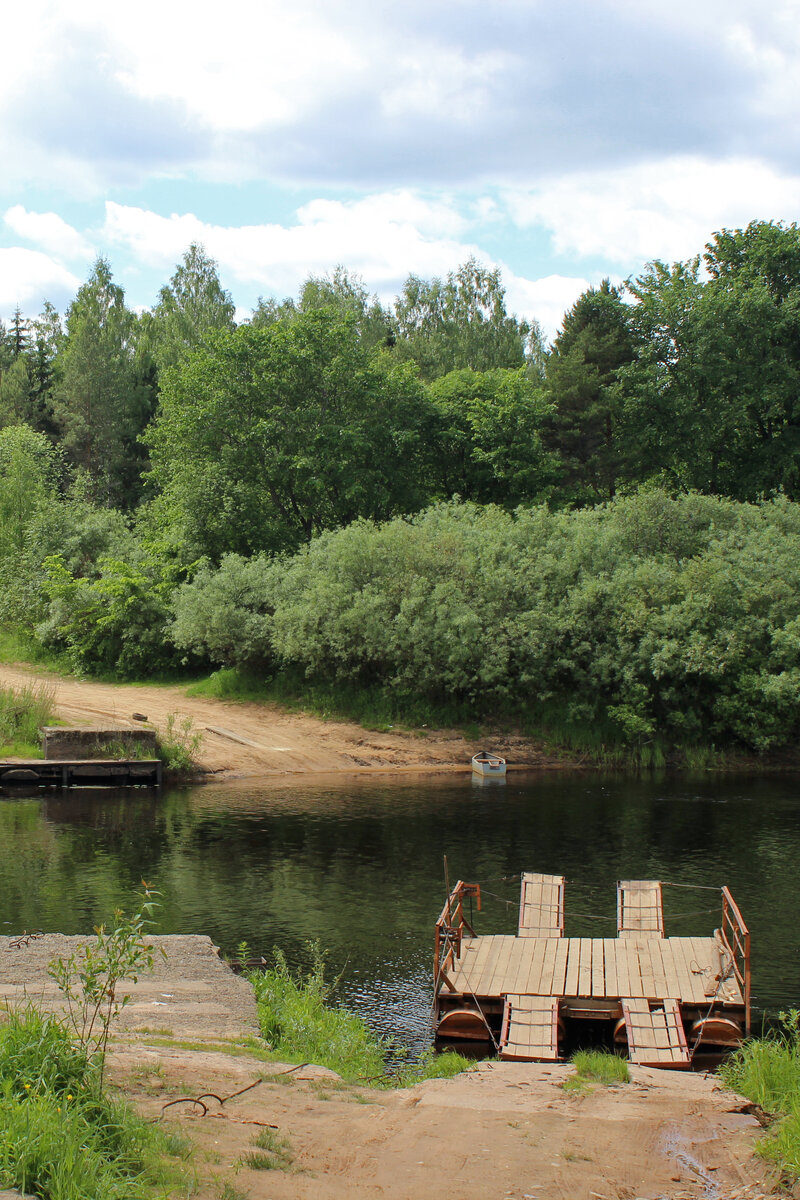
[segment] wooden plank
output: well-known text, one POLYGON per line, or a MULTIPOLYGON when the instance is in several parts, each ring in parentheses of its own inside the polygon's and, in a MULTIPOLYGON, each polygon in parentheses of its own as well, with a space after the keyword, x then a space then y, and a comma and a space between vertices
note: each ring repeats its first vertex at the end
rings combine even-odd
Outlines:
POLYGON ((580 962, 578 986, 578 996, 587 997, 591 995, 591 974, 592 944, 591 939, 583 938, 579 939, 580 953, 580 962))
POLYGON ((540 936, 549 937, 562 937, 564 929, 564 876, 524 873, 522 877, 518 931, 520 937, 540 936))
POLYGON ((506 996, 503 1023, 503 1032, 499 1052, 502 1059, 522 1061, 555 1061, 558 1056, 557 1033, 558 1001, 552 997, 522 995, 513 993, 506 996))
POLYGON ((510 993, 525 994, 536 940, 528 938, 518 940, 514 956, 514 970, 509 969, 509 975, 507 991, 510 993))
POLYGON ((554 996, 563 996, 565 993, 565 981, 569 949, 567 940, 561 937, 558 941, 556 951, 556 959, 553 971, 552 987, 554 996))
POLYGON ((492 993, 487 990, 493 978, 495 966, 501 951, 504 940, 503 935, 494 935, 486 939, 490 944, 487 953, 482 962, 480 975, 474 980, 472 990, 476 996, 486 996, 492 993))
POLYGON ((593 997, 602 998, 606 995, 604 950, 603 938, 594 938, 592 942, 592 972, 591 993, 593 997))
POLYGON ((576 997, 578 993, 580 958, 580 939, 570 938, 568 942, 568 959, 565 977, 564 996, 576 997))
POLYGON ((620 950, 624 948, 630 995, 642 997, 644 993, 641 968, 638 950, 638 942, 627 939, 620 941, 620 950))
POLYGON ((616 998, 620 996, 617 967, 617 938, 604 938, 604 947, 605 976, 606 986, 606 996, 616 998))
POLYGON ((642 977, 642 991, 644 996, 648 998, 659 998, 655 983, 650 938, 642 937, 636 940, 639 948, 639 959, 642 977))
POLYGON ((645 880, 620 880, 617 886, 618 933, 622 937, 635 936, 642 933, 664 936, 662 885, 659 881, 645 880))

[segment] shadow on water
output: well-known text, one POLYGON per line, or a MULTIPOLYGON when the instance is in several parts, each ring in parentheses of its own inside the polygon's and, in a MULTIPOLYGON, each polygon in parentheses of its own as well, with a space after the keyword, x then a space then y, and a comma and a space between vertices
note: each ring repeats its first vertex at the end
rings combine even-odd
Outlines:
POLYGON ((4 933, 36 928, 80 933, 109 918, 115 907, 129 907, 142 878, 163 893, 159 929, 164 932, 207 933, 228 953, 243 939, 259 954, 281 946, 293 966, 308 963, 307 941, 317 938, 327 951, 332 975, 343 971, 340 999, 363 1012, 377 1028, 412 1044, 425 1039, 431 996, 432 926, 444 900, 443 855, 447 853, 451 877, 479 881, 483 888, 482 932, 514 931, 520 871, 528 869, 565 873, 568 934, 614 936, 616 879, 647 876, 683 886, 665 888, 667 933, 708 934, 719 922, 719 897, 694 886, 730 886, 752 931, 754 1003, 773 1013, 800 1000, 800 965, 795 928, 800 904, 800 808, 793 779, 753 777, 643 778, 550 774, 509 777, 505 788, 475 788, 467 777, 421 777, 214 784, 162 792, 87 790, 4 798, 0 804, 0 901, 4 933))

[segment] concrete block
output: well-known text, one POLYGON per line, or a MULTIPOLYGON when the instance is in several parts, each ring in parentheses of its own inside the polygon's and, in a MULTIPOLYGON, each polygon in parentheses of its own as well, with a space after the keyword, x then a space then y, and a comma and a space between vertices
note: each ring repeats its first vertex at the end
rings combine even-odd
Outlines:
POLYGON ((114 757, 135 758, 139 757, 156 758, 156 731, 152 729, 134 728, 120 728, 112 729, 97 727, 68 728, 55 726, 42 728, 42 747, 45 760, 81 760, 114 757))

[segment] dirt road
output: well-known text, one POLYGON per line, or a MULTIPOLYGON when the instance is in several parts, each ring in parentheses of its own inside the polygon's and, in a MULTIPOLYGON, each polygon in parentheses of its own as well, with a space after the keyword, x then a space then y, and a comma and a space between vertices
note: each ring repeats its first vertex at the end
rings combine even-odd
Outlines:
MULTIPOLYGON (((68 724, 122 729, 133 726, 132 713, 142 714, 160 733, 165 731, 169 714, 175 714, 178 724, 188 717, 203 739, 198 755, 202 767, 210 772, 232 774, 236 776, 407 770, 468 770, 471 756, 483 747, 469 742, 457 733, 437 730, 426 734, 398 732, 381 733, 368 731, 356 724, 340 721, 326 721, 301 713, 289 712, 276 705, 232 702, 187 697, 182 686, 108 684, 65 677, 16 665, 0 665, 0 686, 22 687, 37 684, 51 689, 58 717, 68 724)), ((555 767, 564 765, 531 740, 515 737, 493 740, 491 750, 504 755, 512 766, 555 767)))

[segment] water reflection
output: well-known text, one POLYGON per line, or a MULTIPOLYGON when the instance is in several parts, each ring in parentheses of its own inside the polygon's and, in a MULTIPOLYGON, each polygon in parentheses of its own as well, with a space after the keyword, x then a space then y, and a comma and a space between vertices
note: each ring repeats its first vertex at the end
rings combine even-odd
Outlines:
MULTIPOLYGON (((414 778, 211 785, 162 793, 89 791, 4 799, 0 804, 0 896, 5 931, 39 928, 69 933, 85 931, 130 903, 142 877, 162 893, 161 931, 208 933, 227 952, 244 939, 259 953, 279 945, 295 965, 308 961, 307 941, 317 938, 328 951, 331 972, 344 971, 341 998, 364 1011, 377 1026, 412 1042, 425 1037, 430 1003, 431 929, 444 897, 443 855, 447 854, 451 876, 481 881, 485 900, 481 930, 513 930, 520 870, 531 869, 565 873, 569 933, 611 937, 615 928, 615 879, 648 876, 681 885, 731 886, 753 933, 753 986, 755 1003, 773 1011, 800 1001, 800 976, 795 929, 800 899, 800 810, 792 780, 776 778, 641 779, 548 775, 510 778, 503 789, 474 788, 470 779, 414 778)), ((665 888, 667 933, 709 933, 718 922, 719 896, 691 887, 665 888)))

